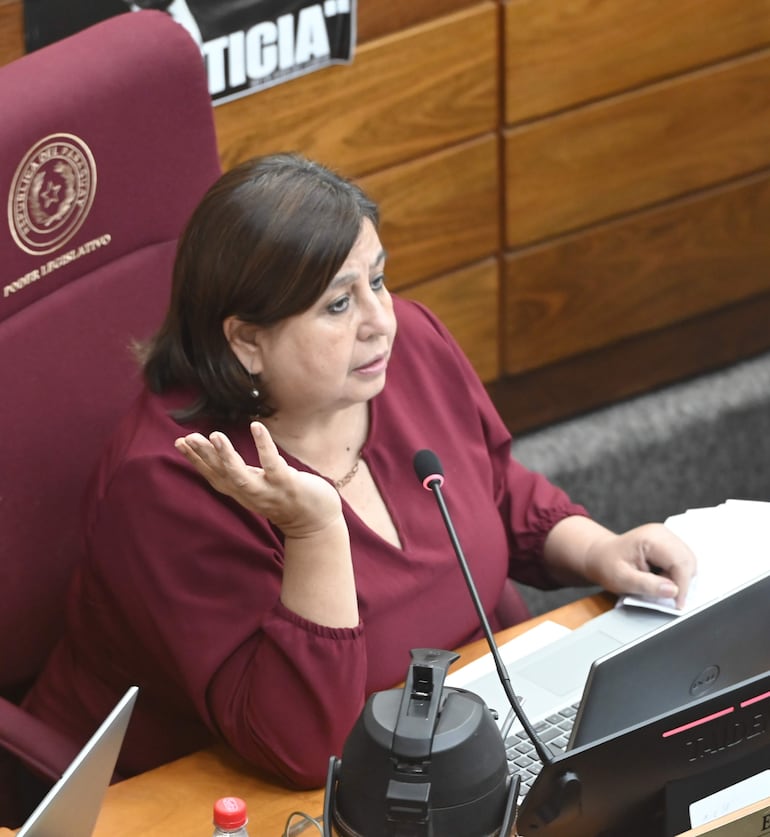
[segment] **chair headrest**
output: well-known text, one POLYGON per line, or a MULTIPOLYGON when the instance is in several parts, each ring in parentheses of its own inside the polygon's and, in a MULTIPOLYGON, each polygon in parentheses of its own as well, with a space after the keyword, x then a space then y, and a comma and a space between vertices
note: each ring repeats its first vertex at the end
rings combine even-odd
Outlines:
POLYGON ((78 276, 144 246, 177 237, 182 223, 219 171, 212 111, 199 48, 182 27, 164 12, 148 11, 121 14, 0 68, 0 112, 6 115, 0 141, 0 195, 7 199, 7 221, 0 233, 3 275, 0 291, 0 321, 78 276))

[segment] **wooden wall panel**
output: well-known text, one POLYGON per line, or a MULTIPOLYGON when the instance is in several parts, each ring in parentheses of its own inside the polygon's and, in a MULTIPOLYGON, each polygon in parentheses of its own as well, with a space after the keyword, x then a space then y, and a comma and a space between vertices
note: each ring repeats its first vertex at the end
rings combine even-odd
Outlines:
POLYGON ((499 101, 497 11, 494 3, 481 3, 472 8, 361 46, 351 65, 334 66, 218 107, 215 113, 220 151, 225 169, 252 155, 279 150, 297 150, 358 176, 497 128, 499 101))
POLYGON ((546 119, 507 132, 505 141, 506 191, 506 237, 509 247, 531 242, 745 174, 770 164, 770 49, 741 59, 645 88, 640 91, 546 119))
POLYGON ((382 221, 380 232, 383 245, 388 253, 388 281, 391 288, 397 289, 498 253, 500 235, 499 202, 498 138, 494 133, 474 140, 362 178, 358 181, 380 205, 382 221))
POLYGON ((770 170, 762 176, 688 200, 684 200, 539 247, 506 256, 504 271, 504 368, 507 373, 517 373, 612 344, 630 336, 650 332, 757 295, 770 287, 768 272, 770 268, 770 170))
POLYGON ((13 0, 13 2, 4 2, 0 0, 0 67, 22 56, 25 52, 24 42, 23 7, 20 0, 13 0))
POLYGON ((403 31, 410 27, 476 4, 478 0, 414 0, 358 0, 357 31, 357 41, 361 43, 390 34, 403 31))
POLYGON ((591 0, 511 0, 504 5, 505 73, 508 82, 505 92, 505 122, 511 124, 623 91, 770 44, 770 6, 767 0, 591 0))
POLYGON ((501 374, 498 359, 499 335, 499 264, 497 259, 488 259, 462 269, 402 290, 398 294, 421 302, 430 308, 449 329, 467 355, 482 380, 491 382, 501 374))

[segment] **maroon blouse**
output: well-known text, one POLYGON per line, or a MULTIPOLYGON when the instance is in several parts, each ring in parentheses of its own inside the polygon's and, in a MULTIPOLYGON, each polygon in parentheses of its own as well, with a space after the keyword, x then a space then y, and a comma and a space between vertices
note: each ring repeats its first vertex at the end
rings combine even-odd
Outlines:
MULTIPOLYGON (((283 554, 281 533, 272 524, 212 490, 173 447, 175 437, 207 426, 180 425, 168 412, 185 402, 179 393, 161 397, 145 392, 119 426, 96 472, 85 506, 85 554, 71 591, 66 632, 27 702, 30 710, 84 742, 130 683, 140 685, 140 694, 118 766, 124 776, 136 773, 222 739, 246 759, 295 786, 321 786, 331 754, 337 755, 368 694, 404 680, 413 647, 455 648, 478 636, 479 624, 433 495, 421 487, 411 466, 415 451, 427 447, 438 453, 446 475, 443 493, 493 628, 501 626, 495 615, 507 576, 541 587, 554 586, 542 563, 543 541, 554 524, 567 515, 586 513, 557 488, 511 459, 511 438, 470 365, 444 327, 419 304, 394 299, 399 326, 384 390, 370 404, 370 434, 362 453, 399 532, 402 549, 383 541, 342 501, 350 533, 361 620, 357 628, 335 629, 315 624, 289 611, 279 601, 283 554)), ((257 458, 247 427, 224 428, 247 462, 257 458)), ((309 470, 302 462, 286 457, 293 466, 309 470)))

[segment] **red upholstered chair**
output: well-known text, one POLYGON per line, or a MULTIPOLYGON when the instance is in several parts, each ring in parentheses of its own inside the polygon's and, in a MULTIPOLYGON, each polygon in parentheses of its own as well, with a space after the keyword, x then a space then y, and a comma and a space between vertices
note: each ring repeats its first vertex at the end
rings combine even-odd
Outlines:
POLYGON ((8 208, 0 222, 0 562, 0 761, 8 766, 12 752, 44 776, 57 779, 78 747, 36 724, 17 705, 61 631, 66 586, 79 551, 79 510, 82 491, 107 434, 139 388, 139 375, 130 350, 131 340, 150 336, 161 320, 167 300, 176 239, 193 208, 220 171, 211 107, 200 51, 184 30, 162 11, 127 12, 0 68, 0 195, 8 208))

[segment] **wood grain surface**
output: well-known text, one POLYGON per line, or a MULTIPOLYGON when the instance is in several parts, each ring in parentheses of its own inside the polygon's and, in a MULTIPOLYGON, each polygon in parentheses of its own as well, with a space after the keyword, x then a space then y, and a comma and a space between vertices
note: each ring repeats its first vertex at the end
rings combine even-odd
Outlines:
POLYGON ((770 165, 770 49, 746 57, 655 85, 506 132, 505 146, 506 186, 506 238, 509 248, 543 239, 743 175, 770 165))
POLYGON ((499 333, 499 261, 495 258, 490 258, 456 271, 402 290, 400 295, 420 301, 438 315, 464 350, 482 380, 491 382, 501 374, 498 359, 499 333))
POLYGON ((680 200, 532 248, 508 255, 504 261, 504 371, 517 373, 618 342, 624 338, 656 330, 751 297, 767 289, 770 264, 770 170, 760 175, 691 198, 680 200))
POLYGON ((602 98, 770 45, 770 6, 766 0, 627 0, 512 0, 504 4, 505 122, 511 124, 602 98))
POLYGON ((382 220, 380 232, 384 247, 389 254, 390 286, 396 289, 476 261, 499 252, 499 200, 498 137, 492 133, 360 179, 361 184, 380 205, 382 220))

